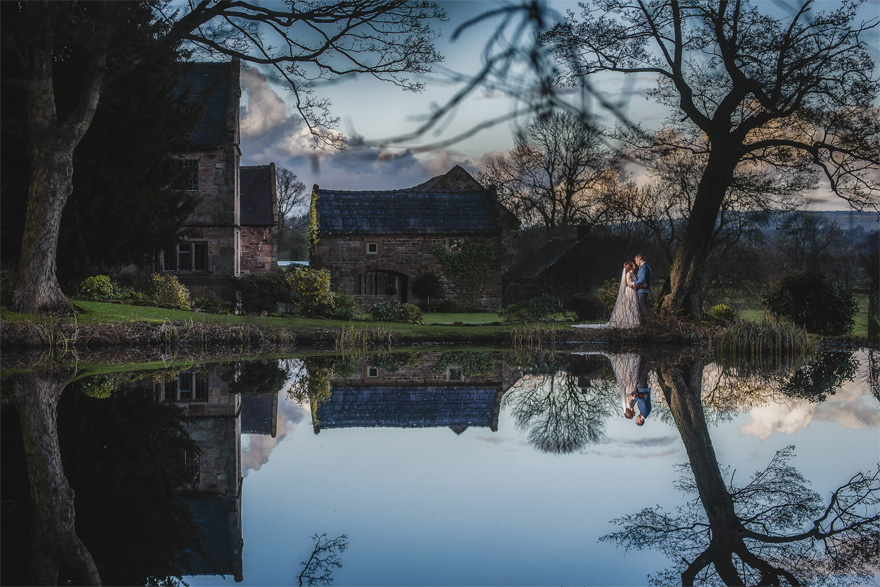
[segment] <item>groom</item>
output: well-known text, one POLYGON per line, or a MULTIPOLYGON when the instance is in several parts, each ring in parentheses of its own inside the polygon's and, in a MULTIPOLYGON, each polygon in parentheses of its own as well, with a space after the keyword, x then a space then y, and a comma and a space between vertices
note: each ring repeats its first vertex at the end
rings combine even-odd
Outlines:
POLYGON ((642 254, 635 255, 635 262, 639 267, 636 279, 633 282, 633 286, 636 290, 638 301, 640 315, 642 324, 646 324, 648 317, 648 296, 650 293, 651 269, 645 260, 642 254))

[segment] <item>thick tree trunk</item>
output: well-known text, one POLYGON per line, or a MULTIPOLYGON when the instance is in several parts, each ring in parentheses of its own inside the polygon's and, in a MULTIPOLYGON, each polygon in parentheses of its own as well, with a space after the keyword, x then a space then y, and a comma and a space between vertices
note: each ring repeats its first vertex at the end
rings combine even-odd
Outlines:
POLYGON ((103 89, 106 54, 106 39, 100 37, 95 41, 94 55, 76 108, 61 120, 58 115, 55 97, 53 72, 55 27, 66 26, 62 3, 37 5, 32 16, 41 24, 27 59, 27 117, 31 177, 16 288, 13 294, 13 306, 17 311, 39 313, 70 313, 71 309, 62 292, 56 276, 56 257, 58 237, 63 209, 73 190, 73 152, 90 125, 103 89))
POLYGON ((74 493, 64 473, 57 430, 57 404, 69 378, 69 373, 48 372, 39 374, 29 373, 11 376, 11 385, 13 400, 19 415, 23 437, 34 520, 31 537, 33 545, 31 576, 34 585, 57 585, 59 564, 63 560, 88 584, 101 585, 101 579, 96 565, 90 553, 75 532, 74 493))
POLYGON ((744 547, 742 540, 741 523, 735 512, 734 505, 721 473, 710 437, 701 400, 703 364, 698 362, 672 367, 665 367, 659 371, 659 382, 684 444, 695 480, 700 500, 709 520, 711 535, 709 547, 682 574, 683 585, 693 585, 699 571, 710 564, 714 565, 716 571, 727 585, 742 585, 743 581, 732 562, 733 553, 744 547))
POLYGON ((694 199, 694 204, 689 217, 681 245, 670 268, 668 287, 664 286, 661 310, 667 313, 695 318, 700 318, 702 314, 701 281, 715 224, 725 195, 733 179, 736 158, 731 149, 725 149, 722 145, 714 144, 694 199))
POLYGON ((62 292, 56 276, 56 254, 62 211, 73 188, 73 147, 49 143, 46 147, 47 154, 38 153, 31 159, 32 171, 28 197, 28 204, 18 271, 18 279, 13 298, 14 307, 21 312, 63 314, 70 313, 70 306, 62 292))

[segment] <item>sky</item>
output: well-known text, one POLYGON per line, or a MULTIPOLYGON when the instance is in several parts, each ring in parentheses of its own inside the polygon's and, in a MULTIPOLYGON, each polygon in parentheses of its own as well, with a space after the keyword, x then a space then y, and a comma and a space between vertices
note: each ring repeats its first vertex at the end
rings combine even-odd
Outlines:
MULTIPOLYGON (((391 143, 387 140, 415 130, 420 118, 448 99, 461 86, 444 81, 449 71, 470 75, 480 68, 483 45, 498 21, 484 22, 453 40, 453 31, 463 23, 502 2, 494 0, 437 2, 447 11, 449 21, 439 24, 440 37, 435 44, 445 59, 436 75, 424 78, 425 90, 420 93, 405 92, 394 86, 366 76, 349 77, 316 88, 317 95, 330 99, 332 114, 340 118, 339 130, 345 137, 345 149, 316 149, 303 122, 291 106, 289 92, 253 67, 245 66, 242 72, 241 135, 243 165, 260 165, 273 162, 294 172, 310 191, 313 184, 332 189, 365 190, 397 189, 415 186, 460 164, 473 174, 479 172, 487 157, 500 154, 511 148, 516 129, 529 121, 524 117, 501 123, 452 144, 430 148, 483 122, 512 111, 517 104, 502 92, 480 89, 458 107, 452 118, 438 130, 415 140, 391 143)), ((645 95, 654 81, 638 78, 629 90, 628 115, 643 125, 658 127, 665 113, 645 95)), ((817 209, 846 209, 842 202, 832 196, 817 194, 818 201, 810 206, 817 209)), ((558 19, 569 9, 577 11, 577 1, 556 0, 549 3, 558 19)), ((866 18, 880 14, 880 0, 869 0, 862 10, 866 18)), ((818 0, 818 9, 832 8, 840 4, 836 0, 818 0)), ((605 81, 601 88, 613 96, 620 87, 605 81)), ((880 52, 879 30, 870 43, 876 56, 880 52)))

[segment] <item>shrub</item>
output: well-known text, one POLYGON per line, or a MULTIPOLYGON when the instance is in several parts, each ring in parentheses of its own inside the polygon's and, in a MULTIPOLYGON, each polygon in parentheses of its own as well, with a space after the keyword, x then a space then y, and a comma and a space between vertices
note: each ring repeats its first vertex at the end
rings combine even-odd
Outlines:
POLYGON ((305 268, 301 268, 287 274, 286 279, 291 291, 293 303, 297 305, 302 314, 309 316, 316 315, 329 316, 333 314, 335 303, 335 297, 331 287, 330 272, 326 269, 317 270, 305 268))
POLYGON ((237 300, 240 304, 241 311, 246 313, 277 312, 279 305, 289 304, 291 300, 290 287, 282 274, 274 273, 265 273, 263 274, 247 274, 230 279, 230 285, 237 294, 237 300))
POLYGON ((725 304, 718 304, 710 308, 709 315, 720 320, 731 322, 737 319, 737 312, 725 304))
POLYGON ((201 310, 206 313, 216 314, 225 313, 229 313, 231 309, 228 304, 220 300, 209 298, 199 298, 194 301, 193 306, 195 308, 201 310))
POLYGON ((384 291, 385 295, 397 295, 398 291, 395 285, 390 284, 385 287, 384 291))
POLYGON ((613 310, 616 303, 620 287, 620 279, 609 279, 604 282, 597 291, 597 297, 606 310, 606 315, 610 315, 613 310))
POLYGON ((565 305, 566 309, 575 312, 580 320, 591 320, 600 318, 605 315, 605 305, 595 296, 583 293, 579 293, 572 296, 565 305))
POLYGON ((117 283, 110 277, 106 275, 96 275, 85 278, 78 284, 78 292, 81 297, 88 300, 115 300, 122 297, 123 291, 117 283))
POLYGON ((562 301, 556 297, 544 294, 519 303, 507 305, 499 314, 505 322, 518 323, 534 321, 563 320, 568 319, 572 314, 563 312, 563 308, 562 301))
POLYGON ((370 315, 374 320, 383 321, 416 322, 420 322, 422 317, 422 313, 420 308, 412 304, 403 303, 397 300, 390 300, 373 304, 370 308, 370 315))
POLYGON ((768 293, 763 296, 762 303, 770 312, 777 316, 787 318, 797 325, 813 333, 823 335, 843 335, 849 333, 852 329, 857 306, 854 296, 840 288, 836 281, 818 272, 793 273, 785 277, 768 293))
POLYGON ((153 280, 156 290, 156 304, 160 306, 168 306, 176 308, 188 309, 190 305, 190 293, 186 287, 180 283, 177 277, 172 274, 153 274, 153 280))
POLYGON ((345 320, 361 319, 367 316, 360 311, 359 305, 355 297, 345 292, 336 292, 334 296, 334 304, 333 317, 338 319, 345 320))

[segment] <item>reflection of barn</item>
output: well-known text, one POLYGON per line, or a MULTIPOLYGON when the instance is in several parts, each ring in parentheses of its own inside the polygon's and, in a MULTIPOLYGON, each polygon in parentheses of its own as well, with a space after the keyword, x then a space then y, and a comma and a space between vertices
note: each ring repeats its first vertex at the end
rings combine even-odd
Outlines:
POLYGON ((313 425, 316 434, 323 429, 362 427, 384 427, 407 428, 448 427, 458 434, 470 427, 486 428, 497 432, 501 398, 516 378, 512 371, 498 362, 490 361, 480 375, 469 374, 468 368, 455 360, 465 353, 425 353, 420 355, 418 365, 389 369, 367 363, 361 365, 359 372, 352 378, 333 381, 329 398, 313 408, 313 425))

